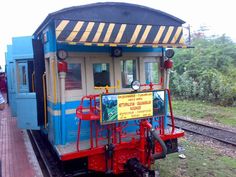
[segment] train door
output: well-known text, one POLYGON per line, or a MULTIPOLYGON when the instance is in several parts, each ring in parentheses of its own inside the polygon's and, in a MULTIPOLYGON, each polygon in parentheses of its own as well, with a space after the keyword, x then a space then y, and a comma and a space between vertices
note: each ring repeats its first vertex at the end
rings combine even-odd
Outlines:
POLYGON ((17 120, 17 124, 18 128, 25 129, 31 129, 36 130, 40 128, 38 127, 37 114, 36 93, 32 91, 34 87, 34 83, 33 79, 32 81, 34 68, 32 59, 25 61, 15 61, 18 63, 16 64, 17 70, 16 68, 17 74, 17 87, 16 104, 17 120))
POLYGON ((34 65, 32 60, 27 60, 29 61, 21 62, 17 62, 17 92, 20 93, 26 93, 33 92, 34 86, 34 81, 31 79, 33 79, 34 65))
POLYGON ((135 80, 139 80, 139 76, 138 61, 139 63, 138 57, 123 57, 121 58, 115 58, 114 62, 115 64, 115 80, 120 80, 120 88, 115 90, 117 91, 115 92, 124 92, 131 91, 131 86, 130 86, 132 81, 135 80))
MULTIPOLYGON (((87 91, 87 95, 92 94, 96 94, 100 93, 105 92, 105 89, 100 90, 96 90, 95 87, 105 87, 106 85, 110 86, 114 86, 114 69, 113 60, 111 57, 105 56, 103 57, 89 57, 85 59, 86 65, 86 79, 87 91)), ((109 89, 109 92, 114 92, 114 89, 109 89)))

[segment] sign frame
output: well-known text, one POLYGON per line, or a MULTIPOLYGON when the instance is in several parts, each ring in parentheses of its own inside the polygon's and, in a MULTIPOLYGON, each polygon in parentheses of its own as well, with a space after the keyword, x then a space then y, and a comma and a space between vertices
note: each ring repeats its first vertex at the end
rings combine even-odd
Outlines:
MULTIPOLYGON (((138 92, 134 92, 116 93, 112 93, 106 94, 104 93, 100 95, 100 124, 102 125, 106 125, 116 123, 127 121, 134 120, 144 119, 151 118, 155 117, 164 116, 166 112, 166 93, 165 89, 159 89, 161 90, 144 91, 138 92), (164 95, 163 96, 164 101, 161 102, 163 107, 162 108, 162 114, 154 115, 154 107, 153 108, 153 112, 152 116, 141 117, 125 119, 123 120, 118 120, 118 114, 117 116, 117 120, 111 121, 104 121, 103 116, 104 111, 103 108, 103 103, 102 99, 105 97, 107 97, 111 96, 111 100, 112 98, 112 96, 117 97, 120 95, 124 95, 128 94, 132 95, 133 94, 150 93, 151 92, 152 94, 152 106, 154 106, 154 96, 154 92, 163 92, 164 95)), ((117 108, 116 112, 117 111, 118 113, 118 105, 117 107, 118 97, 117 100, 113 102, 114 101, 110 101, 109 104, 114 104, 117 108)))

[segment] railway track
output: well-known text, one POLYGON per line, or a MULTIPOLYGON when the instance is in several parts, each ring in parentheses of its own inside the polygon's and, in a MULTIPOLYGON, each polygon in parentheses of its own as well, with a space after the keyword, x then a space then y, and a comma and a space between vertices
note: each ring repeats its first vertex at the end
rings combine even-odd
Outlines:
POLYGON ((184 119, 177 117, 175 117, 175 127, 180 128, 185 131, 201 135, 217 140, 221 142, 235 146, 236 146, 236 132, 235 132, 221 128, 208 125, 201 123, 196 122, 189 120, 184 119))
MULTIPOLYGON (((60 162, 56 157, 52 150, 50 150, 48 142, 45 141, 39 131, 28 131, 29 136, 31 140, 34 150, 39 161, 39 163, 42 169, 43 175, 46 177, 63 177, 63 176, 67 177, 76 176, 88 176, 92 177, 95 176, 99 176, 103 177, 104 175, 85 174, 83 173, 73 171, 72 173, 65 172, 65 170, 60 163, 60 162)), ((177 117, 175 117, 175 127, 180 128, 188 132, 205 136, 219 141, 228 144, 235 146, 236 146, 236 132, 231 131, 227 130, 217 127, 215 127, 201 123, 196 122, 189 120, 184 119, 177 117)), ((126 174, 124 174, 119 176, 125 177, 130 176, 126 174)))
MULTIPOLYGON (((38 160, 43 173, 44 177, 89 177, 95 177, 94 173, 88 171, 86 170, 85 172, 84 168, 77 168, 81 166, 77 164, 81 164, 79 161, 75 160, 71 162, 64 162, 60 161, 55 153, 52 148, 50 144, 40 132, 41 131, 34 131, 28 130, 27 132, 29 136, 34 150, 37 158, 38 160)), ((101 177, 101 175, 96 173, 96 177, 101 177)))
POLYGON ((29 136, 35 153, 38 160, 43 173, 44 177, 60 177, 64 176, 64 175, 60 169, 60 165, 55 157, 51 151, 48 147, 47 142, 43 141, 42 136, 39 131, 34 131, 28 130, 27 132, 29 136))
MULTIPOLYGON (((39 162, 44 177, 111 177, 114 175, 105 175, 101 173, 95 173, 87 171, 85 173, 84 169, 79 169, 79 170, 75 167, 73 166, 78 166, 79 161, 74 161, 68 164, 62 164, 58 158, 57 157, 57 156, 51 148, 51 145, 49 145, 49 142, 45 140, 45 138, 41 135, 40 131, 34 131, 28 130, 27 132, 29 136, 31 142, 37 158, 39 162)), ((134 176, 129 174, 132 174, 128 172, 120 175, 116 175, 115 177, 125 177, 134 176)))

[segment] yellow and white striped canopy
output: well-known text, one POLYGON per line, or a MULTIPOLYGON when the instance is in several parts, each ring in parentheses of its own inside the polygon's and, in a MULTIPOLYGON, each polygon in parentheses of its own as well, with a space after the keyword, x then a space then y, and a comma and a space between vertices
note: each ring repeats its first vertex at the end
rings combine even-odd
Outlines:
POLYGON ((182 26, 162 26, 143 24, 131 24, 106 22, 88 21, 84 21, 68 20, 62 19, 64 20, 55 20, 55 26, 56 38, 57 42, 61 43, 78 44, 104 46, 106 45, 114 47, 117 46, 123 46, 130 47, 134 46, 139 47, 147 46, 158 47, 167 47, 174 48, 172 47, 180 48, 187 47, 184 43, 183 34, 183 30, 182 26))

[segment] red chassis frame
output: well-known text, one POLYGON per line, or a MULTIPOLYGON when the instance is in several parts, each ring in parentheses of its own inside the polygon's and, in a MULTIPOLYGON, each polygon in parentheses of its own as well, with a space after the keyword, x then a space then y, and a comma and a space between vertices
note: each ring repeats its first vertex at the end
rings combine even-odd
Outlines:
MULTIPOLYGON (((102 128, 98 126, 97 120, 99 120, 99 114, 96 114, 96 111, 99 111, 96 104, 96 98, 100 95, 92 95, 83 97, 81 104, 76 111, 77 116, 79 119, 78 132, 77 147, 77 151, 71 153, 65 154, 61 156, 61 160, 64 161, 75 159, 77 158, 88 157, 88 169, 94 171, 105 172, 110 168, 114 174, 118 174, 124 172, 125 170, 124 164, 131 158, 137 158, 144 166, 148 166, 149 168, 154 161, 151 157, 152 152, 147 149, 149 145, 147 141, 147 136, 152 125, 149 122, 150 119, 145 119, 139 120, 139 131, 136 132, 136 135, 132 134, 132 135, 124 133, 124 129, 128 126, 128 122, 116 123, 108 125, 104 125, 102 128), (81 120, 86 120, 90 121, 90 148, 85 150, 79 150, 81 120), (90 105, 89 112, 84 113, 83 103, 84 99, 90 99, 90 105), (99 145, 99 141, 100 142, 104 140, 108 140, 108 145, 111 143, 112 147, 105 145, 99 145), (109 136, 103 137, 101 136, 101 132, 105 130, 109 132, 109 136), (129 142, 125 141, 125 139, 129 138, 129 142), (112 155, 109 155, 109 152, 112 152, 112 155), (93 136, 95 132, 95 138, 93 136), (94 138, 95 140, 95 146, 94 143, 94 138)), ((184 136, 184 132, 175 130, 174 120, 171 103, 170 95, 170 91, 167 89, 169 99, 169 103, 171 123, 171 133, 165 133, 164 122, 164 117, 161 117, 157 120, 160 126, 155 129, 159 132, 159 135, 163 141, 180 138, 184 136)), ((162 152, 162 148, 158 142, 155 142, 154 147, 154 153, 158 153, 162 152)))

